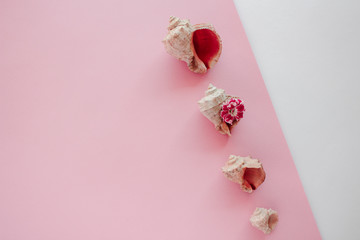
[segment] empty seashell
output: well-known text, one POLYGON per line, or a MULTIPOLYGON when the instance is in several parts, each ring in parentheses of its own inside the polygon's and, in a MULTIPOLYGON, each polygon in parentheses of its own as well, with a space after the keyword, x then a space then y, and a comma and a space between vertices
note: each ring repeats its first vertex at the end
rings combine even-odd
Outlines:
POLYGON ((189 69, 194 72, 199 73, 205 73, 209 69, 213 67, 220 57, 222 49, 222 45, 220 37, 211 24, 201 24, 191 25, 189 20, 182 20, 176 17, 172 16, 170 18, 167 35, 163 41, 166 51, 171 55, 187 63, 189 69))
POLYGON ((257 189, 264 181, 266 175, 261 163, 258 159, 253 159, 249 157, 243 157, 232 155, 230 155, 229 160, 222 169, 223 172, 228 179, 239 184, 240 184, 242 190, 246 192, 250 193, 257 189))
POLYGON ((211 121, 215 126, 215 127, 220 133, 229 135, 230 137, 232 128, 238 123, 243 116, 245 109, 243 101, 238 98, 227 95, 223 89, 218 89, 210 83, 207 90, 205 93, 205 97, 202 98, 198 103, 201 113, 211 121))
POLYGON ((276 226, 278 222, 279 218, 277 212, 271 209, 260 208, 256 208, 250 219, 251 224, 255 227, 267 234, 271 233, 272 231, 276 226))

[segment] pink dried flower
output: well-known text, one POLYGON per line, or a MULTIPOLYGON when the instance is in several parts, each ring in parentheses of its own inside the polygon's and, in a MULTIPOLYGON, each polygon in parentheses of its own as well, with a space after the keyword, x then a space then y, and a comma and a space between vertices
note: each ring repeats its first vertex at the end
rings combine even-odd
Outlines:
POLYGON ((245 108, 242 100, 235 98, 231 98, 222 105, 222 109, 220 114, 222 118, 224 121, 225 122, 231 125, 234 123, 232 122, 239 121, 242 117, 243 119, 243 113, 245 110, 245 108))

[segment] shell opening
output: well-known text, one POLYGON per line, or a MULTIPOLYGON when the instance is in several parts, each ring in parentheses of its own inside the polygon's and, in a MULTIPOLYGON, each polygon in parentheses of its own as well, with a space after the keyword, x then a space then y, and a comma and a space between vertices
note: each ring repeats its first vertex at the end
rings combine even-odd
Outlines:
POLYGON ((274 229, 278 222, 278 214, 274 213, 271 215, 270 216, 268 220, 268 225, 271 230, 274 229))
POLYGON ((262 168, 246 168, 244 174, 244 181, 245 185, 246 185, 253 190, 256 190, 263 182, 265 178, 265 174, 262 168))
POLYGON ((199 29, 194 32, 193 37, 193 42, 195 51, 199 59, 205 64, 206 68, 211 68, 212 62, 212 61, 218 54, 220 50, 220 42, 217 35, 212 30, 208 29, 199 29))

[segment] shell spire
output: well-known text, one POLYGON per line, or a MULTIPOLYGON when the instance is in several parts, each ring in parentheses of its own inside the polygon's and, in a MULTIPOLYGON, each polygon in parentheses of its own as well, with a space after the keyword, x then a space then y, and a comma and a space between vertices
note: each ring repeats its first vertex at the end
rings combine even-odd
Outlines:
POLYGON ((163 41, 166 51, 171 55, 187 63, 188 68, 195 73, 204 73, 215 65, 221 55, 222 45, 220 37, 211 24, 201 24, 191 25, 188 19, 183 20, 177 17, 171 16, 169 21, 168 32, 167 36, 165 37, 163 41))

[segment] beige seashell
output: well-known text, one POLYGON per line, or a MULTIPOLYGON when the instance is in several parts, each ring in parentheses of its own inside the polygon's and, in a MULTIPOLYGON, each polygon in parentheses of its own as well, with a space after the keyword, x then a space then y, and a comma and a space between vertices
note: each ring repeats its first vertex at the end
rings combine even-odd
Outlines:
POLYGON ((267 234, 271 233, 272 231, 276 226, 278 222, 279 218, 277 212, 271 209, 260 208, 256 208, 250 219, 251 224, 255 227, 267 234))
POLYGON ((166 51, 171 55, 187 63, 189 69, 194 72, 199 73, 205 73, 209 69, 213 67, 220 57, 222 49, 222 45, 220 37, 216 32, 214 28, 211 24, 199 24, 192 26, 188 20, 182 20, 176 17, 172 16, 170 18, 167 35, 163 41, 166 51))
POLYGON ((214 124, 216 129, 221 133, 224 134, 231 136, 231 130, 237 123, 236 121, 233 125, 229 125, 223 121, 220 115, 221 108, 223 103, 231 98, 234 98, 231 96, 227 95, 223 89, 219 89, 210 83, 206 92, 205 93, 205 97, 198 101, 199 109, 200 107, 200 112, 214 124))
POLYGON ((170 19, 168 29, 168 33, 163 41, 166 51, 171 55, 189 64, 194 58, 194 56, 191 47, 191 41, 194 30, 193 26, 190 24, 189 20, 182 20, 178 18, 172 16, 170 19))
POLYGON ((236 183, 240 184, 242 190, 249 193, 253 192, 255 190, 264 182, 266 175, 261 163, 258 159, 253 159, 250 157, 243 157, 232 155, 230 155, 229 160, 222 169, 223 172, 228 179, 236 183))

